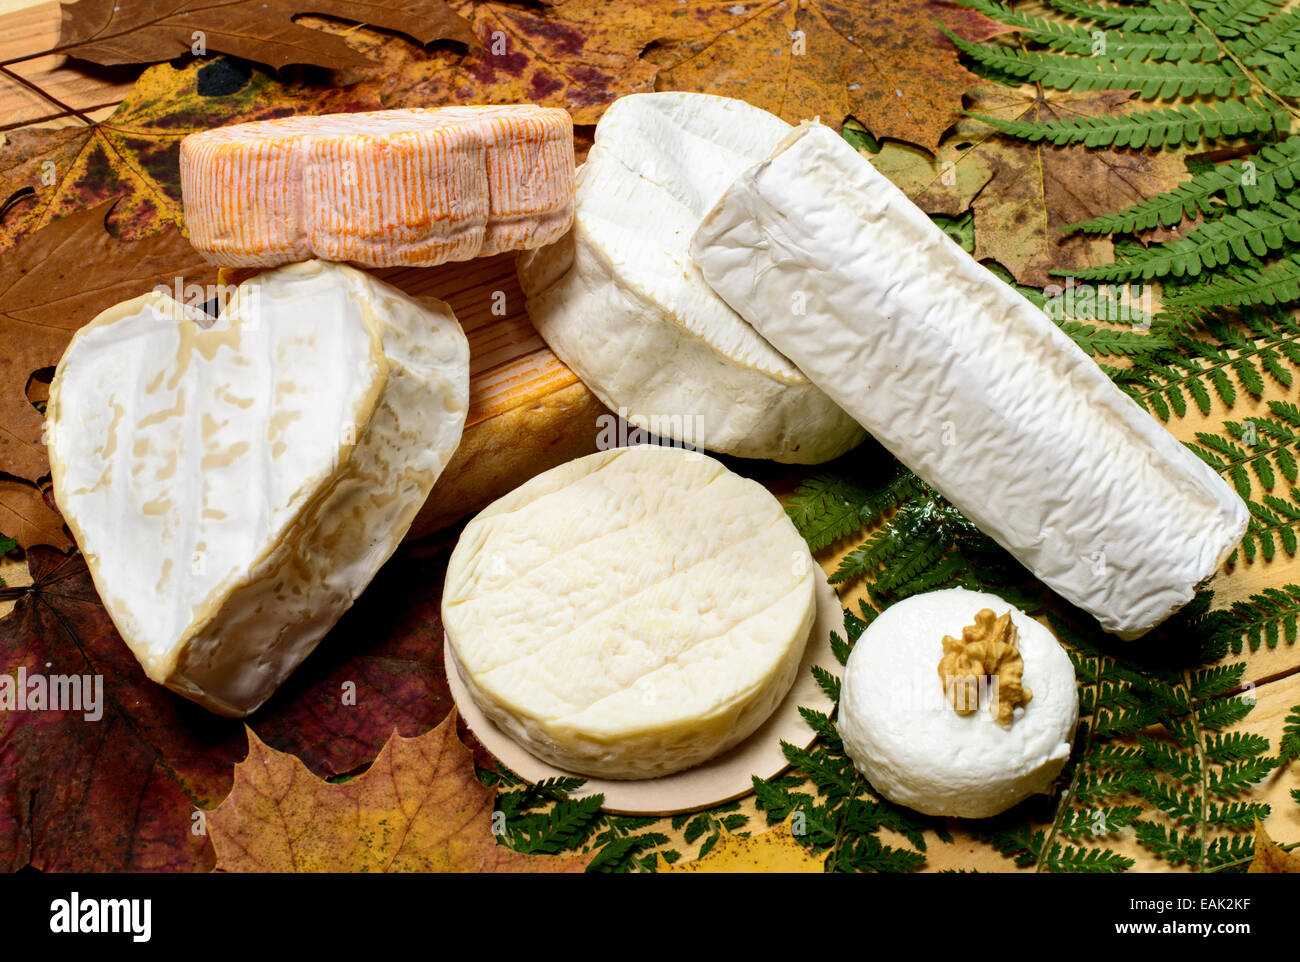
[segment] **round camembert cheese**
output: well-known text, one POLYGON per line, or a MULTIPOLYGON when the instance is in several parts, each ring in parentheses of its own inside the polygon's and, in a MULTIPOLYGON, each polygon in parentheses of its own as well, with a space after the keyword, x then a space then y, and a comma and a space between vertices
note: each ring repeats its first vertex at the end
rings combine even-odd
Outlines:
MULTIPOLYGON (((931 815, 983 818, 998 814, 1033 794, 1048 791, 1069 756, 1079 713, 1074 671, 1068 656, 1049 630, 995 595, 956 588, 915 595, 886 609, 860 636, 845 667, 837 725, 848 754, 877 791, 892 801, 931 815), (999 616, 1009 611, 1023 665, 1023 685, 1032 695, 1025 707, 1017 707, 1009 726, 1004 728, 985 704, 963 716, 947 701, 938 668, 944 655, 944 636, 959 638, 983 608, 999 616)), ((978 697, 985 698, 993 689, 987 684, 978 697)))
POLYGON ((488 507, 467 525, 449 561, 442 607, 448 655, 476 703, 492 721, 539 758, 564 769, 596 777, 625 779, 655 777, 695 766, 741 742, 767 718, 790 690, 815 617, 814 561, 779 503, 767 490, 700 453, 652 445, 601 451, 545 472, 488 507))
MULTIPOLYGON (((574 229, 558 243, 520 256, 519 275, 530 317, 549 346, 609 408, 650 433, 722 453, 794 463, 820 463, 842 454, 864 439, 865 431, 713 292, 690 257, 689 244, 700 220, 744 169, 767 156, 792 128, 778 117, 738 100, 696 93, 669 92, 623 96, 605 112, 596 130, 595 143, 577 176, 574 229)), ((791 301, 787 308, 802 312, 807 306, 791 301)))

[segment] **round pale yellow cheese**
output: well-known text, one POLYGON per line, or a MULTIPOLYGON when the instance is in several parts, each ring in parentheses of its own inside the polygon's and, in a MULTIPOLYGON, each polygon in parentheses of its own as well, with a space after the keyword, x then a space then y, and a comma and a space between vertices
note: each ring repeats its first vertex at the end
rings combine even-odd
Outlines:
POLYGON ((815 617, 814 564, 803 541, 770 492, 701 453, 675 448, 645 446, 602 451, 547 471, 486 508, 467 525, 449 561, 443 601, 447 653, 475 702, 493 722, 531 752, 561 769, 602 778, 646 778, 690 768, 738 744, 767 718, 789 691, 815 617))

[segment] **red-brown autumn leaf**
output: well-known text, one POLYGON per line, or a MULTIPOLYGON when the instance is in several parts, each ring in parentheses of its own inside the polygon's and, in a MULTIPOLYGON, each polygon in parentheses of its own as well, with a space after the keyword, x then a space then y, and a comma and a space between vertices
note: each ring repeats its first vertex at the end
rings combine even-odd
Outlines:
POLYGON ((297 82, 282 82, 258 70, 221 58, 207 62, 195 61, 180 69, 164 64, 145 70, 127 97, 107 119, 92 125, 21 129, 8 133, 0 179, 0 198, 12 198, 0 224, 0 251, 57 219, 114 198, 120 198, 109 224, 113 232, 127 240, 149 235, 168 224, 183 225, 179 179, 179 143, 187 133, 232 123, 300 113, 328 113, 380 108, 377 82, 364 82, 340 89, 297 82))
POLYGON ((33 372, 56 365, 75 331, 109 306, 145 293, 160 283, 173 289, 178 278, 204 285, 215 281, 215 272, 173 228, 132 244, 114 239, 104 227, 112 202, 64 218, 46 227, 0 261, 0 339, 7 347, 0 355, 0 472, 11 477, 0 488, 0 530, 27 546, 43 543, 65 548, 69 543, 57 513, 42 508, 36 486, 50 470, 43 438, 43 418, 27 397, 28 382, 33 372))
MULTIPOLYGON (((26 554, 34 581, 0 625, 0 673, 16 678, 19 668, 44 676, 86 674, 103 677, 102 719, 87 722, 79 712, 0 710, 0 870, 13 871, 30 864, 44 871, 204 871, 212 868, 215 857, 197 811, 214 807, 231 790, 233 767, 245 755, 247 740, 240 721, 219 717, 148 680, 109 621, 81 557, 34 548, 26 554)), ((415 736, 440 722, 452 707, 441 662, 441 627, 438 610, 445 555, 402 551, 377 576, 367 591, 274 697, 248 721, 265 743, 297 756, 322 778, 350 772, 372 761, 393 731, 415 736)))
POLYGON ((698 91, 743 99, 794 123, 817 116, 837 129, 849 115, 858 118, 876 138, 898 138, 932 149, 960 114, 961 96, 978 79, 959 64, 955 50, 939 28, 940 23, 971 39, 984 39, 1007 29, 969 8, 944 0, 892 0, 886 3, 863 0, 722 0, 684 5, 665 0, 658 13, 665 25, 648 57, 660 66, 657 88, 698 91))
POLYGON ((582 872, 593 856, 564 857, 519 854, 499 844, 491 829, 495 792, 478 781, 470 750, 457 738, 455 711, 433 730, 412 739, 393 734, 367 772, 338 785, 315 777, 298 758, 266 747, 250 729, 248 757, 236 767, 232 792, 207 818, 219 871, 304 873, 335 872, 582 872))
POLYGON ((451 0, 471 25, 478 42, 464 54, 438 49, 424 51, 411 44, 360 32, 350 40, 371 56, 384 60, 388 81, 380 93, 386 106, 526 102, 568 108, 576 125, 595 125, 606 106, 619 96, 653 91, 657 67, 641 57, 642 51, 660 32, 666 5, 663 1, 609 3, 604 0, 573 0, 543 8, 508 3, 451 0))
POLYGON ((473 39, 468 26, 443 0, 152 0, 79 0, 63 4, 59 52, 104 65, 155 63, 192 53, 223 52, 278 68, 290 64, 309 64, 328 68, 367 66, 368 59, 337 36, 325 34, 294 22, 297 16, 312 13, 400 32, 426 44, 443 38, 468 43, 473 39))
POLYGON ((853 114, 879 136, 902 137, 932 146, 959 115, 960 95, 977 79, 963 68, 934 20, 981 39, 1005 29, 974 11, 943 0, 903 0, 893 3, 764 0, 745 4, 729 0, 688 4, 673 0, 570 0, 547 8, 477 0, 451 0, 472 26, 479 43, 465 54, 418 50, 411 44, 359 33, 352 41, 373 56, 384 58, 390 82, 382 94, 386 105, 528 101, 569 108, 577 125, 596 124, 605 107, 619 96, 660 89, 688 90, 741 98, 796 122, 819 115, 824 122, 837 125, 853 114), (798 54, 792 32, 804 31, 798 54))

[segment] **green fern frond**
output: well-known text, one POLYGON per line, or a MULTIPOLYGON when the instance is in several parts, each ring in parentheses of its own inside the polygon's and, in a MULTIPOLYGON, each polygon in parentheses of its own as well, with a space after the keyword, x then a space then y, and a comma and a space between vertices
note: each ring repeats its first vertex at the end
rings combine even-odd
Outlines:
POLYGON ((1300 758, 1300 705, 1296 705, 1291 709, 1291 713, 1285 719, 1282 738, 1279 747, 1279 757, 1282 762, 1300 758))
MULTIPOLYGON (((1215 102, 1119 114, 1109 114, 1040 122, 1004 120, 977 113, 968 114, 1009 135, 1032 142, 1046 141, 1058 146, 1080 143, 1087 147, 1115 146, 1135 149, 1194 144, 1204 139, 1213 140, 1289 129, 1290 115, 1278 106, 1253 98, 1238 101, 1215 102)), ((1180 217, 1186 206, 1180 202, 1177 207, 1180 217)))
POLYGON ((1290 584, 1279 587, 1269 587, 1245 600, 1234 602, 1220 631, 1224 640, 1230 643, 1235 653, 1241 653, 1244 644, 1248 644, 1251 652, 1256 651, 1263 645, 1273 649, 1282 638, 1289 644, 1294 643, 1300 630, 1300 586, 1290 584))
POLYGON ((1212 32, 1200 27, 1190 32, 1105 32, 1100 36, 1101 48, 1095 30, 1084 25, 1037 17, 992 0, 957 0, 962 4, 1017 30, 1022 38, 1062 52, 1078 55, 1096 55, 1134 59, 1180 60, 1213 60, 1219 57, 1218 45, 1212 32))
POLYGON ((1030 51, 993 44, 981 44, 965 40, 946 28, 941 28, 961 51, 982 67, 1001 75, 1062 90, 1081 91, 1134 89, 1142 99, 1205 96, 1246 96, 1250 91, 1250 81, 1231 62, 1201 63, 1184 60, 1169 62, 1067 56, 1051 52, 1030 51))
POLYGON ((1166 305, 1172 308, 1267 306, 1286 304, 1300 299, 1300 252, 1287 254, 1271 262, 1255 265, 1248 265, 1222 272, 1204 283, 1172 292, 1166 296, 1166 305))
MULTIPOLYGON (((1291 191, 1300 180, 1300 137, 1293 136, 1277 144, 1265 146, 1253 157, 1213 167, 1170 190, 1138 202, 1118 212, 1067 226, 1064 231, 1078 230, 1088 234, 1130 233, 1160 226, 1174 226, 1185 217, 1194 218, 1200 213, 1218 213, 1210 201, 1220 196, 1233 207, 1271 202, 1279 191, 1291 191)), ((1288 129, 1282 114, 1274 115, 1279 132, 1288 129)), ((1247 104, 1258 102, 1248 99, 1247 104)))
POLYGON ((1044 863, 1046 868, 1055 873, 1123 873, 1134 866, 1134 860, 1108 849, 1092 848, 1083 848, 1056 842, 1044 863))
POLYGON ((1202 856, 1201 839, 1190 832, 1183 834, 1166 826, 1148 821, 1139 820, 1133 823, 1134 832, 1140 844, 1171 864, 1198 863, 1202 856))
POLYGON ((1281 763, 1277 757, 1259 757, 1230 763, 1208 773, 1207 790, 1210 794, 1222 796, 1236 794, 1249 789, 1265 778, 1281 763))
POLYGON ((1268 751, 1269 741, 1266 737, 1253 733, 1232 732, 1234 733, 1212 735, 1205 739, 1204 751, 1207 759, 1214 762, 1240 761, 1258 756, 1268 751))
POLYGON ((1132 331, 1101 327, 1073 320, 1066 320, 1057 324, 1074 342, 1090 356, 1133 356, 1152 353, 1169 348, 1171 344, 1166 336, 1158 332, 1146 334, 1132 331))
POLYGON ((1214 802, 1207 805, 1205 816, 1205 820, 1208 825, 1217 826, 1240 831, 1251 829, 1256 820, 1262 821, 1268 817, 1272 807, 1265 803, 1233 802, 1214 802))
POLYGON ((1295 8, 1269 18, 1241 37, 1228 41, 1228 48, 1245 63, 1250 66, 1257 66, 1259 54, 1285 55, 1300 47, 1300 8, 1295 8))
POLYGON ((1249 714, 1253 707, 1253 703, 1242 698, 1227 698, 1211 701, 1201 706, 1196 712, 1197 720, 1202 728, 1212 730, 1219 730, 1240 722, 1249 714))
POLYGON ((1254 209, 1243 208, 1206 223, 1182 238, 1152 246, 1127 262, 1061 272, 1081 279, 1114 281, 1142 278, 1197 276, 1205 269, 1213 269, 1237 260, 1251 263, 1290 242, 1300 242, 1300 208, 1280 199, 1254 209))
POLYGON ((1204 860, 1205 869, 1212 870, 1225 865, 1248 861, 1254 856, 1254 834, 1247 833, 1238 835, 1225 835, 1214 838, 1206 850, 1204 860))
POLYGON ((1100 837, 1117 832, 1127 827, 1142 815, 1142 809, 1134 804, 1123 806, 1100 806, 1095 808, 1072 809, 1063 814, 1057 823, 1057 832, 1065 837, 1075 840, 1091 837, 1100 837))
POLYGON ((1241 35, 1255 28, 1285 5, 1288 0, 1190 0, 1189 6, 1199 11, 1197 15, 1202 23, 1217 36, 1228 37, 1241 35))
POLYGON ((1047 0, 1048 6, 1073 17, 1116 29, 1147 32, 1159 31, 1176 32, 1191 32, 1197 27, 1195 18, 1177 2, 1159 2, 1141 6, 1124 6, 1085 2, 1081 0, 1047 0))

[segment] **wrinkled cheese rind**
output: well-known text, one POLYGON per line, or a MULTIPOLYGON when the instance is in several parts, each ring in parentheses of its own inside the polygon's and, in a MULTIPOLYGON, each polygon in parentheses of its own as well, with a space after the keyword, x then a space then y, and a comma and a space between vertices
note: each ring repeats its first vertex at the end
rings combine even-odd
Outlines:
POLYGON ((740 172, 767 154, 791 128, 777 117, 736 100, 694 93, 657 93, 622 97, 605 112, 597 128, 594 145, 577 177, 575 228, 561 242, 519 257, 519 274, 531 319, 549 346, 608 407, 659 436, 730 454, 795 463, 818 463, 839 455, 863 440, 862 429, 709 289, 691 260, 687 246, 700 218, 740 172))
POLYGON ((561 768, 603 778, 647 778, 689 768, 741 742, 770 715, 791 687, 815 614, 812 556, 774 497, 757 483, 734 474, 710 457, 678 449, 646 446, 598 452, 543 473, 485 509, 467 525, 449 561, 442 605, 448 652, 478 707, 531 753, 561 768))
POLYGON ((574 157, 571 118, 563 109, 512 105, 421 108, 316 116, 297 116, 221 127, 187 136, 181 143, 181 181, 187 232, 193 245, 211 261, 224 266, 269 266, 317 257, 374 266, 408 265, 423 266, 545 245, 561 236, 572 222, 574 157))
POLYGON ((1017 291, 990 275, 831 129, 810 123, 799 128, 767 159, 744 173, 703 221, 693 243, 694 256, 712 287, 899 458, 1064 598, 1094 615, 1106 630, 1131 638, 1143 634, 1191 599, 1199 582, 1211 576, 1244 535, 1248 510, 1227 484, 1121 392, 1073 341, 1017 291), (806 303, 803 313, 786 309, 796 296, 806 303))
POLYGON ((157 292, 111 308, 77 333, 56 370, 47 410, 54 491, 114 623, 150 677, 221 714, 245 715, 259 706, 347 609, 396 547, 458 444, 468 404, 468 345, 450 309, 438 301, 419 302, 359 271, 315 261, 271 271, 243 284, 216 321, 157 292))
POLYGON ((875 789, 892 801, 930 815, 981 818, 998 814, 1033 794, 1049 791, 1068 758, 1078 718, 1077 688, 1070 658, 1047 628, 994 595, 962 589, 950 589, 914 595, 884 610, 858 639, 845 667, 837 724, 847 752, 875 789), (1023 684, 1034 693, 1027 706, 1016 709, 1011 727, 1004 729, 985 707, 963 717, 946 700, 936 668, 943 656, 943 635, 958 636, 983 607, 1010 616, 1019 633, 1018 646, 1024 665, 1023 684))

